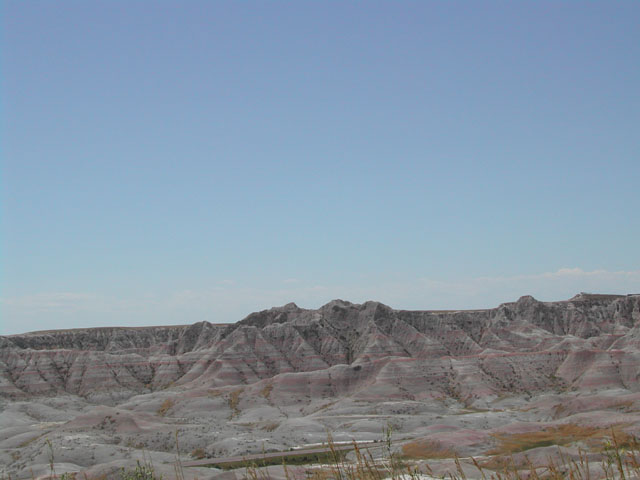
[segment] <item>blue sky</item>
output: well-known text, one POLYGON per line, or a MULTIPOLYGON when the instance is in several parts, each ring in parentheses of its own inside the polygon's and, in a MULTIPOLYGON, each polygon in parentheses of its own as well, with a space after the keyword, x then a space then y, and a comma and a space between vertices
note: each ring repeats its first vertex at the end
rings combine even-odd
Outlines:
POLYGON ((337 297, 357 302, 374 299, 398 308, 487 308, 529 293, 543 300, 561 300, 580 291, 640 292, 640 191, 640 3, 636 2, 70 2, 6 2, 2 6, 2 113, 0 333, 87 326, 236 321, 253 311, 292 301, 310 309, 337 297))

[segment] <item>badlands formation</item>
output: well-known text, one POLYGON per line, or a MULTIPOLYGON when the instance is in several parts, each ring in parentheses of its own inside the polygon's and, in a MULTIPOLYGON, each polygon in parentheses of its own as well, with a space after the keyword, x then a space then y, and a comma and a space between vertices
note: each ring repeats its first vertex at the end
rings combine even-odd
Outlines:
MULTIPOLYGON (((48 474, 52 456, 56 473, 79 472, 79 478, 118 478, 121 467, 129 468, 142 458, 152 461, 157 471, 171 479, 178 454, 183 465, 226 457, 288 450, 323 443, 329 431, 336 442, 380 440, 384 426, 391 426, 395 449, 409 461, 427 462, 437 475, 445 474, 457 453, 470 478, 479 476, 468 457, 473 457, 490 469, 498 466, 505 455, 518 464, 545 462, 554 455, 571 460, 583 449, 596 469, 601 442, 613 432, 621 439, 640 434, 640 295, 579 295, 567 301, 541 302, 527 296, 493 309, 466 311, 397 311, 375 301, 357 305, 339 299, 313 311, 291 304, 256 313, 233 325, 217 325, 203 322, 192 325, 139 328, 105 328, 47 331, 0 337, 0 478, 35 478, 48 474)), ((233 473, 213 467, 184 466, 184 478, 233 478, 233 473)), ((310 467, 298 466, 297 474, 310 467)))

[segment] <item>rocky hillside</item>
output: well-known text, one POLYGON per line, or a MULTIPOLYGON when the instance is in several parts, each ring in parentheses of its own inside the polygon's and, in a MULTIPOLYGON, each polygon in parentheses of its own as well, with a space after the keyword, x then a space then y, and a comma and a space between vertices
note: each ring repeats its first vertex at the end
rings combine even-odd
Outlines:
POLYGON ((371 401, 381 398, 419 399, 436 396, 450 396, 471 405, 506 393, 534 393, 560 387, 589 390, 620 387, 632 391, 640 390, 640 295, 602 295, 580 294, 565 302, 540 302, 529 296, 486 310, 458 311, 397 311, 375 301, 357 305, 336 299, 317 310, 302 309, 293 304, 254 313, 234 325, 215 325, 203 322, 188 326, 133 328, 104 328, 50 331, 0 337, 0 395, 8 400, 68 393, 101 403, 118 402, 133 395, 167 389, 214 388, 234 386, 262 388, 268 383, 271 397, 284 404, 319 395, 326 397, 348 395, 371 401))
MULTIPOLYGON (((439 477, 456 470, 455 454, 467 469, 475 468, 467 456, 479 455, 496 464, 519 455, 545 466, 551 455, 560 463, 580 458, 577 448, 594 448, 615 430, 618 439, 640 437, 640 295, 617 296, 581 294, 567 301, 546 303, 527 297, 483 311, 401 311, 373 301, 358 305, 336 299, 317 310, 302 309, 293 304, 256 313, 233 325, 214 325, 205 322, 187 326, 84 329, 40 332, 0 337, 0 476, 19 479, 46 478, 51 467, 51 448, 55 449, 55 471, 76 474, 76 478, 121 479, 121 468, 130 469, 150 459, 166 478, 172 478, 178 455, 187 466, 223 457, 274 452, 321 444, 329 433, 341 442, 380 440, 384 426, 393 426, 395 444, 410 458, 428 459, 439 477)), ((230 472, 190 466, 185 479, 224 480, 230 472)), ((595 452, 588 460, 595 473, 601 460, 595 452)))

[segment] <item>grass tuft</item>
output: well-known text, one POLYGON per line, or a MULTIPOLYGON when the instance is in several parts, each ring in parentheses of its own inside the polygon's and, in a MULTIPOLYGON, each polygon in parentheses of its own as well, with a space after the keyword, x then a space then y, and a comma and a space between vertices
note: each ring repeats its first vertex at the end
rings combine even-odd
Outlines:
POLYGON ((172 399, 166 398, 163 402, 157 411, 157 415, 162 416, 164 417, 175 404, 175 403, 172 399))
POLYGON ((239 404, 240 400, 240 396, 243 391, 242 389, 238 389, 231 392, 228 398, 228 404, 231 411, 231 419, 232 419, 240 414, 239 404))

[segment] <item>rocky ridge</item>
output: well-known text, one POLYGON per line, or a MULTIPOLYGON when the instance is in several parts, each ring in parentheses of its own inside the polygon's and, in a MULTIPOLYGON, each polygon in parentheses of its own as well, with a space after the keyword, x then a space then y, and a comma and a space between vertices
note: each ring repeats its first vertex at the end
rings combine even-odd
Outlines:
MULTIPOLYGON (((36 332, 0 337, 0 474, 18 478, 44 478, 49 470, 48 444, 55 445, 56 473, 75 472, 82 478, 120 478, 120 468, 132 468, 137 460, 151 459, 167 478, 172 478, 179 432, 182 461, 283 450, 324 442, 329 430, 338 441, 379 439, 384 425, 393 425, 395 441, 405 454, 419 458, 512 454, 505 446, 524 441, 527 458, 538 458, 542 464, 558 450, 526 443, 532 431, 553 439, 564 448, 562 458, 575 458, 575 445, 590 446, 614 429, 619 437, 640 436, 640 295, 605 295, 581 294, 562 302, 540 302, 529 296, 486 310, 458 311, 399 311, 377 302, 355 304, 337 299, 314 311, 291 304, 254 313, 235 324, 222 325, 205 322, 181 326, 82 329, 36 332)), ((215 469, 189 467, 185 479, 224 479, 226 474, 215 469)), ((431 464, 441 476, 456 468, 454 462, 445 459, 431 464)), ((465 468, 474 469, 472 462, 462 459, 465 468)))
MULTIPOLYGON (((359 305, 337 299, 316 310, 301 309, 294 304, 254 313, 234 325, 216 325, 204 322, 188 326, 129 328, 102 328, 38 332, 0 337, 0 395, 9 398, 27 398, 33 395, 75 394, 100 403, 169 388, 245 386, 288 374, 299 374, 299 379, 317 377, 320 371, 333 372, 331 387, 336 393, 375 397, 375 383, 383 383, 392 370, 397 386, 385 385, 385 395, 412 397, 443 394, 454 395, 471 403, 510 391, 541 391, 562 383, 577 389, 619 385, 634 391, 638 390, 638 376, 635 372, 637 350, 640 343, 640 296, 593 295, 582 294, 564 302, 540 302, 529 296, 493 309, 468 311, 399 311, 374 301, 359 305)), ((280 387, 293 390, 295 382, 287 382, 280 387)))

